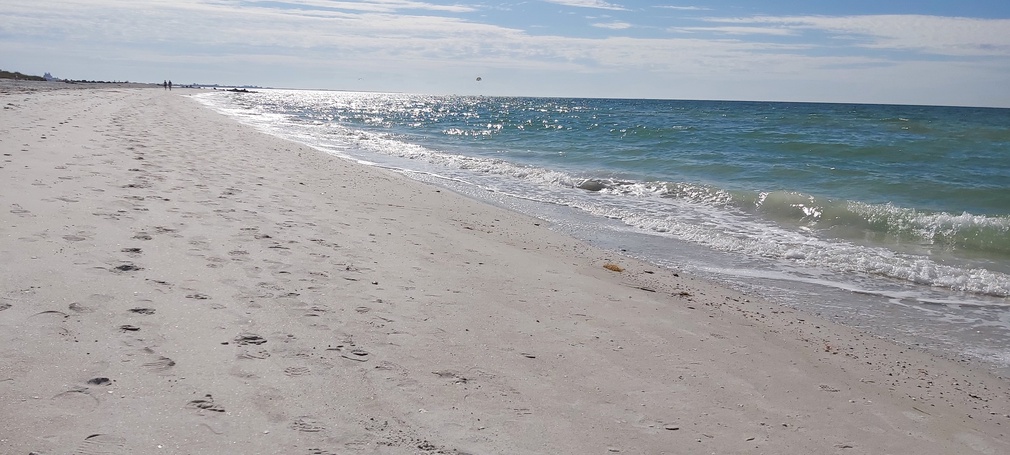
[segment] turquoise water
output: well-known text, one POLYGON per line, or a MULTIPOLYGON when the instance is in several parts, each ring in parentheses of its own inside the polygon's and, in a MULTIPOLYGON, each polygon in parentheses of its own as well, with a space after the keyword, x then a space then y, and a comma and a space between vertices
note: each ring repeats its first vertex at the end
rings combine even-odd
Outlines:
POLYGON ((341 92, 268 90, 253 94, 203 93, 197 99, 273 134, 302 142, 342 157, 385 167, 554 222, 559 229, 666 267, 686 269, 799 306, 808 305, 857 325, 873 326, 878 316, 891 321, 880 326, 964 353, 967 345, 975 357, 1010 366, 1010 260, 1010 109, 753 102, 467 97, 341 92))

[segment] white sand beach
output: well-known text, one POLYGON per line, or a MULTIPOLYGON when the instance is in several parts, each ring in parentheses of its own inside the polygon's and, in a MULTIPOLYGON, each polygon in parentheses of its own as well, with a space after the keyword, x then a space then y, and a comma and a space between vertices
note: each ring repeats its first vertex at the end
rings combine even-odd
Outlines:
POLYGON ((493 207, 385 170, 360 165, 255 131, 208 109, 186 96, 191 90, 99 86, 44 90, 28 83, 6 83, 0 89, 0 454, 660 454, 1010 454, 1010 390, 1006 381, 977 366, 938 357, 707 282, 600 250, 555 232, 546 222, 493 207))

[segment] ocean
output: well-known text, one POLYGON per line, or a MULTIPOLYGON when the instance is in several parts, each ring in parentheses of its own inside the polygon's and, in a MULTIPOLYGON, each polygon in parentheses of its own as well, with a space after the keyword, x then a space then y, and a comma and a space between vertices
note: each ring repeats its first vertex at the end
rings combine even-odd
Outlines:
POLYGON ((329 91, 272 90, 238 93, 214 90, 193 95, 199 102, 268 133, 311 146, 336 157, 385 168, 512 210, 543 218, 561 231, 601 247, 664 267, 693 274, 878 335, 956 358, 977 361, 1004 375, 1010 374, 1010 109, 954 107, 805 103, 449 96, 329 91))

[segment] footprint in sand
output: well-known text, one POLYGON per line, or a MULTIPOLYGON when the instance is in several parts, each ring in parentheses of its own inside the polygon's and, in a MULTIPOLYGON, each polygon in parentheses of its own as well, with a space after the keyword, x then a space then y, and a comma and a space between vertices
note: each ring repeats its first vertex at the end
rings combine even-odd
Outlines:
POLYGON ((138 354, 151 359, 141 364, 143 367, 155 372, 164 372, 176 365, 175 361, 167 357, 156 355, 155 351, 148 347, 140 348, 138 353, 127 354, 131 357, 138 354))
POLYGON ((443 379, 448 380, 454 384, 466 384, 471 380, 457 372, 449 370, 442 371, 436 371, 432 373, 443 379))
POLYGON ((335 350, 340 352, 340 356, 343 358, 359 362, 367 362, 370 358, 370 353, 364 349, 356 348, 346 348, 342 346, 339 346, 335 348, 327 348, 327 350, 335 350))
POLYGON ((68 309, 77 313, 90 313, 94 312, 94 309, 83 305, 77 302, 72 302, 68 307, 68 309))
POLYGON ((238 354, 238 358, 243 359, 256 360, 260 360, 268 358, 272 355, 269 352, 263 349, 253 349, 245 348, 238 354))
POLYGON ((287 376, 294 377, 306 375, 311 373, 310 369, 306 367, 289 367, 284 369, 284 372, 287 376))
POLYGON ((18 204, 12 204, 12 208, 9 212, 17 215, 21 217, 29 217, 33 216, 30 211, 25 209, 18 204))
POLYGON ((66 319, 70 316, 68 314, 60 311, 52 310, 48 310, 46 311, 38 312, 28 317, 28 320, 35 322, 44 321, 42 322, 61 321, 66 319))
MULTIPOLYGON (((336 453, 332 452, 322 449, 314 448, 310 448, 308 453, 311 455, 337 455, 336 453)), ((363 441, 360 445, 361 448, 367 447, 368 443, 363 441)))
POLYGON ((144 269, 131 263, 125 263, 118 266, 114 267, 109 270, 113 271, 111 272, 120 273, 132 272, 142 270, 144 269))
POLYGON ((240 189, 232 188, 227 188, 217 197, 221 198, 225 198, 242 192, 240 189))
POLYGON ((85 382, 90 385, 99 385, 103 386, 106 385, 110 385, 112 381, 109 378, 105 377, 97 377, 95 378, 89 379, 89 380, 85 382))
POLYGON ((258 335, 252 333, 244 332, 238 335, 234 340, 238 345, 260 345, 266 343, 267 341, 266 339, 258 335))
POLYGON ((317 306, 312 306, 305 312, 304 316, 311 317, 318 317, 327 312, 328 310, 324 308, 317 306))
POLYGON ((85 387, 77 387, 53 396, 52 401, 57 404, 58 408, 64 412, 79 413, 88 413, 93 411, 98 407, 99 403, 98 399, 94 396, 85 387))
POLYGON ((175 361, 167 357, 162 356, 158 356, 156 359, 142 364, 143 367, 150 369, 154 371, 166 371, 176 365, 175 361))
POLYGON ((383 361, 374 367, 375 371, 386 372, 386 377, 407 377, 409 374, 409 370, 402 366, 398 364, 391 362, 383 361))
POLYGON ((207 257, 205 258, 207 262, 206 267, 211 268, 219 268, 223 267, 228 260, 223 258, 213 256, 211 257, 207 257))
POLYGON ((285 358, 304 359, 310 359, 314 357, 313 350, 297 348, 299 349, 293 349, 288 352, 284 355, 285 358))
POLYGON ((206 394, 204 398, 190 401, 186 406, 194 409, 210 411, 215 412, 225 412, 225 408, 223 406, 216 403, 215 402, 211 394, 206 394))
POLYGON ((169 228, 161 226, 155 226, 154 228, 155 232, 160 234, 163 233, 174 233, 178 230, 177 229, 169 228))
POLYGON ((307 416, 302 416, 295 419, 291 424, 291 428, 297 431, 304 432, 319 432, 324 430, 325 426, 317 420, 307 416))
POLYGON ((126 454, 126 442, 125 438, 107 434, 93 434, 86 437, 73 453, 73 455, 111 455, 126 454))
POLYGON ((64 321, 69 318, 69 314, 59 311, 50 310, 37 313, 28 317, 25 321, 26 325, 33 327, 45 334, 56 335, 65 340, 70 341, 76 341, 76 335, 68 328, 63 325, 64 321))

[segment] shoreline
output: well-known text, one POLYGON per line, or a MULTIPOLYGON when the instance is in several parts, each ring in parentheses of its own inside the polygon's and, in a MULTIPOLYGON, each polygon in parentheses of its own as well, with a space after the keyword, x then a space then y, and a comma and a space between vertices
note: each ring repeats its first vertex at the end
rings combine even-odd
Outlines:
POLYGON ((1010 398, 1006 381, 986 371, 902 346, 784 307, 600 250, 558 233, 539 220, 490 206, 383 170, 359 165, 255 131, 174 92, 127 89, 0 92, 3 110, 2 217, 0 251, 13 265, 0 277, 0 418, 14 422, 0 440, 2 451, 46 454, 103 449, 110 453, 171 453, 218 451, 246 453, 742 453, 998 453, 1010 451, 1006 436, 1010 398))
MULTIPOLYGON (((283 139, 291 140, 348 159, 395 171, 416 180, 446 188, 479 201, 557 223, 558 230, 592 245, 708 280, 746 294, 766 296, 766 299, 907 345, 919 347, 949 359, 968 359, 1005 378, 1010 374, 1010 359, 1005 348, 1010 340, 1000 317, 1006 308, 1006 298, 960 291, 938 285, 894 279, 894 274, 921 274, 899 264, 889 274, 836 272, 844 267, 845 260, 828 260, 821 269, 802 260, 777 260, 774 245, 756 255, 754 243, 729 248, 744 253, 730 252, 704 244, 712 242, 733 244, 720 234, 690 234, 692 241, 682 242, 677 233, 692 232, 691 223, 676 224, 690 209, 671 217, 674 221, 662 221, 662 211, 640 206, 631 201, 596 202, 595 192, 574 190, 566 195, 564 190, 578 186, 570 171, 562 171, 561 181, 569 182, 551 190, 531 188, 528 180, 495 177, 512 173, 516 162, 490 159, 479 145, 463 153, 481 164, 443 167, 444 163, 455 159, 438 151, 444 147, 421 140, 426 146, 408 153, 409 158, 388 148, 402 139, 397 139, 376 153, 371 137, 386 145, 385 139, 364 127, 362 134, 332 134, 330 126, 344 132, 349 125, 328 125, 278 119, 265 121, 237 97, 221 96, 208 91, 194 94, 194 98, 229 117, 283 139), (605 214, 608 210, 629 210, 614 219, 605 214), (490 171, 467 174, 470 166, 490 171)), ((883 265, 884 255, 868 250, 871 260, 843 247, 847 254, 820 253, 821 257, 858 256, 871 270, 883 265)), ((295 101, 300 95, 282 91, 262 96, 299 109, 314 109, 295 101)), ((743 238, 789 238, 792 234, 772 228, 773 234, 758 235, 752 229, 743 238)), ((805 250, 804 242, 785 241, 795 247, 794 255, 805 257, 817 256, 817 252, 805 250)), ((989 273, 968 272, 972 267, 962 266, 961 271, 984 277, 989 273)), ((959 272, 949 271, 938 274, 952 280, 959 272)), ((548 161, 535 164, 522 160, 527 165, 552 167, 548 161)), ((923 271, 939 264, 926 259, 923 271)), ((634 178, 620 185, 634 185, 634 178)), ((421 137, 436 133, 428 129, 421 137)), ((858 264, 850 264, 855 270, 862 270, 858 264)), ((722 229, 705 230, 725 234, 722 229)), ((875 245, 887 251, 887 245, 875 245)))

